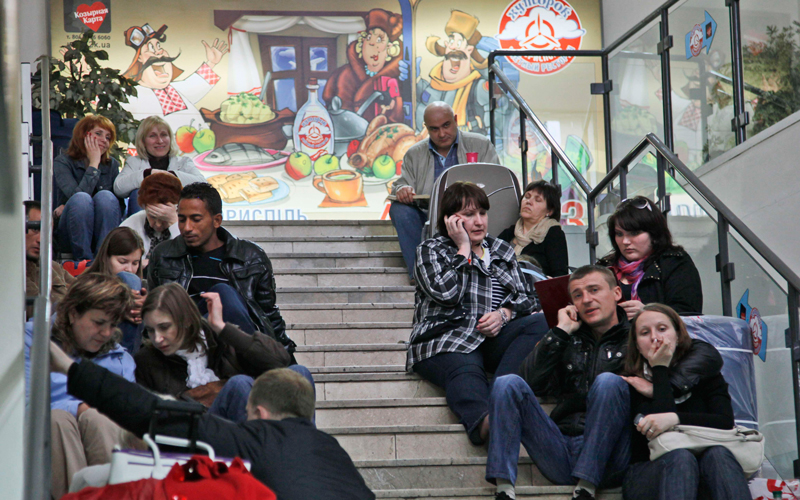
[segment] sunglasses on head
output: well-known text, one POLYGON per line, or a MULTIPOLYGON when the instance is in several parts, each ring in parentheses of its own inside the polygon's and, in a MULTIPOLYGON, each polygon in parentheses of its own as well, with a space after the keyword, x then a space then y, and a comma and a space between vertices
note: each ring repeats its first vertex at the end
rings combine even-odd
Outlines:
POLYGON ((651 206, 649 202, 646 198, 642 198, 638 199, 634 198, 635 199, 624 199, 617 205, 616 209, 618 210, 626 204, 628 204, 638 209, 645 209, 652 211, 651 206))

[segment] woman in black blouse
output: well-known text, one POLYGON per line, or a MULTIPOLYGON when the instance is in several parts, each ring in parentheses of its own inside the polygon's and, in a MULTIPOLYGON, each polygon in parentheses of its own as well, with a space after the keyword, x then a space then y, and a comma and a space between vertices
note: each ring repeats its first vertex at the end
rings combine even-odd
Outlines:
POLYGON ((535 260, 546 276, 556 277, 568 274, 568 253, 565 235, 559 222, 561 210, 560 199, 560 188, 543 180, 528 184, 521 200, 520 217, 515 225, 511 226, 499 234, 498 238, 511 243, 517 256, 521 254, 530 256, 535 260))
POLYGON ((721 446, 711 447, 697 455, 685 449, 673 450, 650 462, 647 442, 679 424, 725 429, 734 428, 734 417, 728 386, 719 370, 721 366, 716 352, 703 342, 690 338, 682 321, 674 310, 662 304, 648 304, 631 321, 626 369, 630 376, 623 378, 636 390, 631 390, 631 416, 639 415, 631 441, 632 449, 631 465, 626 474, 623 485, 624 500, 691 500, 697 498, 699 490, 712 500, 750 500, 751 496, 742 468, 729 450, 721 446), (694 372, 698 380, 689 392, 681 392, 671 380, 678 370, 694 372))

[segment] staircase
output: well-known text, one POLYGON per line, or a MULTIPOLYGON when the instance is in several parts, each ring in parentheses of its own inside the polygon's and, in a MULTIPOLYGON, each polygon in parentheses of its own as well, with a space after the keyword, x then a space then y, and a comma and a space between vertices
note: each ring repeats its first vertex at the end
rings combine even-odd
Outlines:
MULTIPOLYGON (((298 344, 296 359, 310 369, 316 381, 317 401, 316 426, 335 437, 347 451, 378 499, 413 499, 424 498, 473 500, 493 498, 494 488, 484 480, 487 448, 473 446, 447 406, 443 391, 415 374, 405 373, 406 343, 410 335, 413 312, 414 288, 409 283, 393 227, 389 221, 274 221, 266 222, 225 222, 225 227, 239 237, 259 243, 269 255, 275 271, 278 301, 290 337, 298 344)), ((517 497, 544 500, 565 500, 571 498, 572 487, 554 486, 545 479, 521 449, 517 497)), ((621 498, 618 490, 599 495, 606 500, 621 498)))

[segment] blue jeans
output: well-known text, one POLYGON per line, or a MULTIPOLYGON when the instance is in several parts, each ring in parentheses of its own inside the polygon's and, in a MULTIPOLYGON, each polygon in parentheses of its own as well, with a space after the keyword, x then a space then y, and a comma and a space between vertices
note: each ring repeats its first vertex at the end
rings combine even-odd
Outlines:
MULTIPOLYGON (((252 335, 256 331, 256 327, 250 317, 249 311, 245 300, 239 292, 229 284, 218 284, 211 287, 208 292, 219 293, 223 308, 223 321, 237 325, 241 330, 252 335)), ((208 315, 207 302, 201 297, 197 297, 197 304, 201 315, 206 319, 208 315)))
MULTIPOLYGON (((124 347, 132 356, 138 351, 142 343, 142 334, 144 327, 144 323, 137 324, 124 320, 119 323, 118 327, 122 333, 122 338, 119 344, 124 347)), ((127 272, 121 272, 116 275, 132 290, 141 291, 142 287, 142 280, 137 275, 127 272)))
POLYGON ((400 248, 409 273, 409 277, 413 279, 416 249, 422 241, 422 231, 425 223, 428 219, 428 214, 415 206, 395 201, 391 203, 389 214, 398 236, 400 248))
MULTIPOLYGON (((237 375, 230 378, 219 393, 209 409, 209 413, 216 415, 234 422, 239 423, 247 421, 247 414, 246 407, 250 392, 254 383, 254 379, 246 375, 237 375)), ((300 374, 310 382, 315 394, 315 384, 312 376, 310 372, 305 366, 299 365, 292 365, 287 368, 300 374)))
POLYGON ((110 190, 100 190, 93 197, 86 193, 75 193, 66 203, 58 223, 57 233, 60 247, 62 251, 71 251, 73 260, 92 260, 94 255, 108 233, 119 225, 122 219, 119 200, 110 190))
POLYGON ((138 203, 138 196, 139 188, 135 189, 129 194, 127 206, 127 213, 126 217, 129 217, 134 214, 142 210, 138 203))
POLYGON ((594 381, 587 397, 587 409, 584 435, 571 437, 563 435, 553 420, 545 413, 528 384, 521 377, 514 375, 500 377, 495 381, 490 400, 490 438, 487 461, 486 480, 492 482, 497 478, 505 479, 512 483, 516 482, 520 443, 524 446, 533 461, 545 477, 553 483, 563 485, 575 484, 579 478, 597 485, 614 486, 619 484, 630 460, 631 425, 630 416, 630 398, 628 384, 619 376, 609 373, 602 373, 594 381))
POLYGON ((698 456, 685 449, 674 450, 653 461, 642 462, 631 465, 625 476, 623 486, 623 496, 625 500, 693 500, 697 498, 715 500, 751 500, 751 496, 743 470, 730 451, 720 445, 708 449, 698 456))
POLYGON ((497 377, 511 373, 517 373, 520 364, 548 330, 543 313, 520 317, 510 322, 496 337, 486 338, 476 350, 467 354, 455 353, 441 353, 417 363, 413 366, 413 370, 429 381, 445 389, 448 406, 456 415, 466 430, 471 441, 475 444, 481 444, 480 433, 480 424, 489 412, 489 400, 490 386, 486 372, 494 373, 497 377))

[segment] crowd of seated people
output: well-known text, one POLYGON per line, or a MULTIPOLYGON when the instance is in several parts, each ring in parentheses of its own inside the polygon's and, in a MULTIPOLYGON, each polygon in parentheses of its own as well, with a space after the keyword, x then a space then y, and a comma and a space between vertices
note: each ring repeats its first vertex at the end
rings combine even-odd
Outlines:
MULTIPOLYGON (((424 117, 429 136, 409 151, 391 213, 416 290, 412 333, 408 344, 407 369, 445 389, 446 399, 474 445, 488 445, 486 480, 497 485, 496 499, 514 498, 519 448, 522 444, 543 475, 554 484, 575 485, 573 498, 594 499, 598 488, 622 486, 624 498, 694 499, 701 490, 715 499, 744 499, 747 487, 741 467, 727 450, 716 446, 697 456, 678 450, 649 462, 646 441, 681 423, 719 428, 733 427, 733 414, 719 355, 711 345, 689 338, 678 313, 702 313, 702 291, 698 272, 687 252, 673 243, 666 218, 653 202, 641 196, 621 202, 607 223, 613 251, 596 265, 581 267, 570 274, 568 288, 572 303, 559 311, 557 325, 549 329, 538 298, 527 286, 519 260, 530 260, 549 278, 569 274, 566 238, 560 224, 560 188, 542 180, 530 183, 522 194, 518 221, 496 236, 488 234, 489 198, 479 185, 457 182, 444 191, 433 237, 421 242, 421 229, 428 216, 412 195, 429 194, 435 179, 473 149, 482 152, 479 161, 498 162, 481 137, 459 132, 450 106, 432 102, 424 117), (557 401, 549 416, 541 406, 541 396, 557 401), (681 485, 669 479, 677 469, 687 480, 681 485), (687 387, 687 370, 696 375, 687 387)), ((235 237, 223 227, 221 197, 185 157, 177 157, 173 131, 156 116, 144 120, 137 134, 138 157, 129 157, 123 170, 108 155, 115 130, 108 120, 90 116, 78 122, 68 154, 59 156, 55 179, 64 196, 58 210, 57 237, 76 259, 94 259, 87 271, 78 277, 54 275, 51 355, 52 496, 57 499, 67 492, 74 472, 91 465, 107 463, 123 428, 138 436, 146 432, 159 394, 197 401, 209 408, 201 418, 198 437, 212 445, 219 456, 239 456, 253 461, 253 474, 283 498, 375 498, 337 441, 314 428, 314 383, 309 370, 295 363, 294 346, 279 311, 271 262, 259 245, 235 237), (130 216, 118 229, 126 195, 130 216)), ((34 294, 38 283, 39 231, 26 231, 28 294, 34 294)), ((166 434, 185 438, 190 423, 174 417, 160 422, 166 434)), ((42 209, 34 202, 26 202, 26 220, 37 221, 42 209)), ((32 321, 26 325, 26 376, 29 368, 32 321)))

